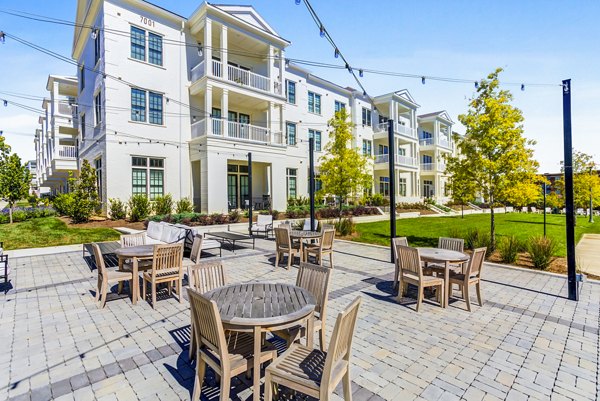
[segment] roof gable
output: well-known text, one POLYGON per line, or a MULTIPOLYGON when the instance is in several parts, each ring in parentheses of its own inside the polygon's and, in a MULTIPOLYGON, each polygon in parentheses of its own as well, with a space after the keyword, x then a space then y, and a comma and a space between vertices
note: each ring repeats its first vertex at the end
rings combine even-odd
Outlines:
POLYGON ((395 91, 395 95, 411 103, 416 104, 417 104, 415 100, 408 91, 409 90, 404 89, 396 92, 395 91))
POLYGON ((244 5, 235 5, 215 4, 209 3, 213 6, 239 19, 244 21, 257 28, 265 31, 275 36, 280 36, 258 13, 252 6, 244 5))

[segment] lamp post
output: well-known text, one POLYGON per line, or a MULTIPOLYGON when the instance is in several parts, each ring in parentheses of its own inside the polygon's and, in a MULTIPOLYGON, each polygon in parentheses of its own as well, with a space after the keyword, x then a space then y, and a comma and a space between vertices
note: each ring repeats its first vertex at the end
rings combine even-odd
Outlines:
POLYGON ((309 185, 310 207, 310 227, 311 231, 315 231, 316 227, 315 226, 315 185, 314 162, 314 138, 310 136, 309 141, 309 185))
POLYGON ((593 223, 594 222, 593 215, 593 187, 591 179, 594 172, 594 165, 590 166, 590 189, 589 208, 589 223, 593 223))
POLYGON ((394 122, 390 119, 388 122, 388 149, 389 177, 390 203, 390 240, 391 262, 395 264, 393 238, 396 238, 396 223, 395 200, 395 160, 396 150, 394 138, 394 122))
POLYGON ((545 181, 543 184, 543 234, 545 238, 546 236, 546 199, 547 185, 545 181))
POLYGON ((249 198, 248 206, 249 226, 248 224, 249 234, 252 235, 252 229, 253 219, 252 212, 253 214, 252 201, 252 154, 250 151, 247 156, 248 166, 248 200, 249 198))

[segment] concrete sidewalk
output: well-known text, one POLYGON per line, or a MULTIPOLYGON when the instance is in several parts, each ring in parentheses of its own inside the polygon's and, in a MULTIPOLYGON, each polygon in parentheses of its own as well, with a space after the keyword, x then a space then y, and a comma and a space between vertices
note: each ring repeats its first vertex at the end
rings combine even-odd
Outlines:
POLYGON ((581 271, 599 276, 600 276, 600 234, 584 234, 576 247, 576 260, 577 266, 581 271))

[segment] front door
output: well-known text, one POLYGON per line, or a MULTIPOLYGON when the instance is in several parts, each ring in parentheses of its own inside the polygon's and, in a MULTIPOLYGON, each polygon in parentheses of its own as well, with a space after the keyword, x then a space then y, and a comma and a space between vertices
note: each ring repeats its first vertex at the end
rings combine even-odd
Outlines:
POLYGON ((429 180, 424 180, 423 183, 423 196, 427 198, 430 198, 434 196, 434 188, 433 181, 429 180))
POLYGON ((240 182, 240 207, 243 209, 247 209, 249 205, 249 180, 247 175, 241 175, 239 176, 240 182))
POLYGON ((238 174, 228 174, 227 184, 228 192, 228 209, 235 209, 239 208, 238 201, 238 174))

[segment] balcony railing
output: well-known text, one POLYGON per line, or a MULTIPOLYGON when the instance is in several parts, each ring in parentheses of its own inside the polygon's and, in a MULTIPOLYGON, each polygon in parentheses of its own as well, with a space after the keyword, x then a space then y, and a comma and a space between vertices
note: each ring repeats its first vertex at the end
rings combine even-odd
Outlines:
MULTIPOLYGON (((395 133, 404 136, 409 137, 415 139, 416 137, 416 131, 412 128, 395 122, 394 127, 395 133)), ((388 122, 384 122, 375 125, 374 130, 376 132, 387 132, 388 128, 388 122)))
MULTIPOLYGON (((395 165, 401 165, 414 167, 417 165, 416 158, 408 156, 402 155, 395 155, 395 165)), ((376 154, 375 157, 375 164, 384 163, 389 163, 389 154, 376 154)))
POLYGON ((419 141, 419 145, 422 146, 433 145, 434 143, 434 139, 432 138, 420 138, 419 141))
POLYGON ((57 149, 58 151, 58 156, 63 159, 76 159, 77 157, 77 146, 59 145, 57 149))
POLYGON ((261 143, 278 146, 282 146, 285 144, 283 136, 281 132, 273 132, 267 128, 215 118, 208 117, 192 124, 191 128, 192 138, 199 138, 207 135, 226 138, 239 141, 261 143))
POLYGON ((73 113, 73 108, 71 105, 62 103, 59 103, 58 106, 58 114, 65 116, 72 117, 73 113))
POLYGON ((438 144, 441 146, 448 148, 450 148, 450 142, 447 140, 441 137, 440 137, 438 141, 438 144))
MULTIPOLYGON (((273 81, 273 89, 271 86, 271 79, 265 76, 231 65, 227 65, 227 75, 226 79, 239 85, 253 88, 261 91, 278 94, 282 94, 282 84, 278 81, 273 81)), ((215 77, 224 78, 224 70, 222 62, 215 60, 211 60, 209 73, 205 67, 205 62, 204 60, 191 69, 191 78, 192 82, 196 81, 209 74, 215 77)))
POLYGON ((440 162, 438 163, 421 163, 420 166, 421 171, 430 171, 445 172, 446 167, 445 163, 440 162))

